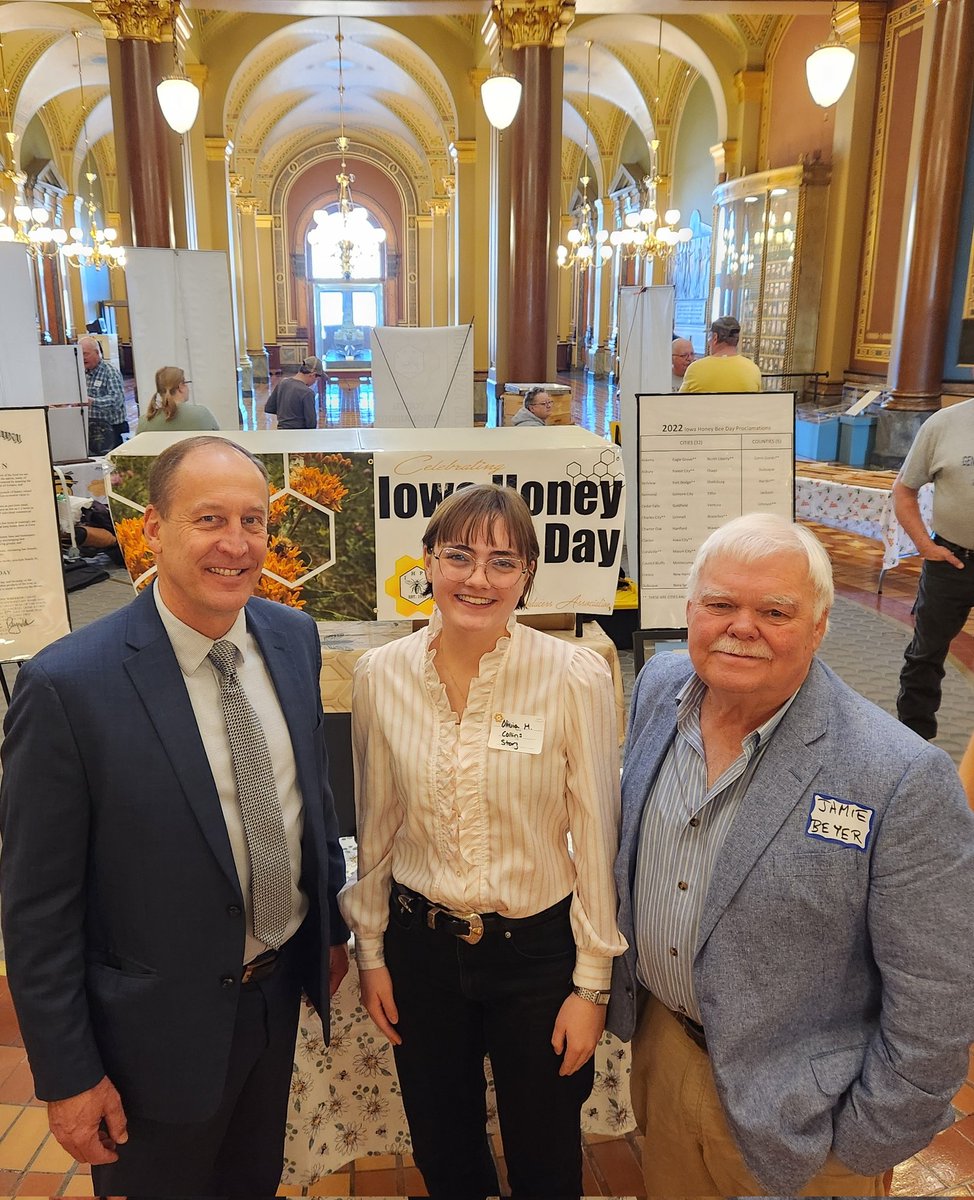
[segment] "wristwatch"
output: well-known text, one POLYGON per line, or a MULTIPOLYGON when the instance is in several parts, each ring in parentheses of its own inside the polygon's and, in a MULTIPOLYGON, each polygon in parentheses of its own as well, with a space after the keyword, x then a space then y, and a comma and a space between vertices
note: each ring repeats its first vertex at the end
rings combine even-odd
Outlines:
POLYGON ((595 990, 575 985, 572 990, 575 995, 598 1006, 604 1006, 609 1003, 610 991, 595 990))

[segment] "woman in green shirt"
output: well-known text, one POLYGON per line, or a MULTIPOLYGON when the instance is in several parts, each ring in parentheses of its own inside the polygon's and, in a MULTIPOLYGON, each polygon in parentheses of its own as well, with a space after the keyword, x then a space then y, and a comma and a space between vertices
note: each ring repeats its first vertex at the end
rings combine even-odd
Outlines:
POLYGON ((204 406, 188 402, 188 388, 189 384, 182 369, 168 366, 158 369, 155 377, 156 391, 149 402, 144 430, 157 431, 216 431, 219 427, 214 415, 204 406))

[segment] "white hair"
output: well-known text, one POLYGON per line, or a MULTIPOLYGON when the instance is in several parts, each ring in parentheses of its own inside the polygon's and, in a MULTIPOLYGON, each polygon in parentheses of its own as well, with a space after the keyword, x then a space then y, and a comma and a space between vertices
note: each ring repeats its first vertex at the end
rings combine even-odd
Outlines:
POLYGON ((834 601, 834 587, 831 562, 821 542, 808 529, 776 514, 765 512, 755 512, 732 519, 710 534, 700 547, 691 568, 687 583, 687 599, 694 600, 698 591, 701 574, 710 560, 719 556, 727 556, 744 563, 750 563, 774 557, 780 553, 799 552, 806 556, 809 584, 812 592, 814 620, 818 620, 831 609, 834 601))

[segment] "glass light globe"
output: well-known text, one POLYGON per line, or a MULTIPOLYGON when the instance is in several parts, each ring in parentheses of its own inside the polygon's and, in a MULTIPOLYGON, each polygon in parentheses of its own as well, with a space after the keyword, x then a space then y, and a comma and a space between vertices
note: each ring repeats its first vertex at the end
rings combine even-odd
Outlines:
POLYGON ((117 230, 113 227, 106 227, 104 231, 104 236, 106 241, 112 242, 116 240, 118 235, 117 230))
POLYGON ((601 245, 599 253, 603 261, 607 261, 613 257, 613 251, 610 245, 601 245))
POLYGON ((31 219, 31 210, 26 204, 19 204, 14 206, 13 215, 18 222, 24 223, 31 219))
POLYGON ((635 212, 628 212, 625 216, 625 225, 631 229, 637 226, 642 218, 642 214, 635 212))
POLYGON ((572 228, 566 233, 566 238, 570 245, 575 245, 581 241, 582 235, 580 231, 576 228, 572 228))
POLYGON ((10 226, 3 224, 5 225, 0 225, 0 242, 10 242, 15 240, 15 232, 10 226))
POLYGON ((50 216, 46 209, 40 207, 36 207, 31 210, 31 215, 34 221, 41 225, 45 224, 49 221, 50 216))
POLYGON ((68 237, 68 233, 64 230, 60 228, 55 228, 52 232, 53 240, 60 245, 64 245, 67 241, 68 237))
POLYGON ((836 103, 844 92, 849 82, 855 63, 854 51, 840 43, 833 31, 832 40, 816 47, 806 61, 806 78, 813 101, 821 107, 826 108, 836 103))
POLYGON ((670 209, 665 212, 664 217, 665 225, 674 226, 680 221, 680 210, 676 209, 670 209))
POLYGON ((70 229, 70 236, 75 242, 79 242, 83 240, 83 232, 79 227, 75 226, 70 229))
POLYGON ((608 231, 605 229, 600 229, 596 235, 596 241, 600 246, 608 239, 609 235, 608 231))

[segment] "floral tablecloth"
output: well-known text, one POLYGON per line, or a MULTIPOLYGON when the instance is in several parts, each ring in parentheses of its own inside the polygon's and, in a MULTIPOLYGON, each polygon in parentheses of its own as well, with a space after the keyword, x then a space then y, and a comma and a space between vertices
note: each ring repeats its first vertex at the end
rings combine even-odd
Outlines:
MULTIPOLYGON (((284 1184, 307 1186, 358 1157, 374 1154, 408 1154, 411 1149, 392 1049, 359 1003, 357 971, 353 963, 331 1005, 331 1044, 325 1047, 319 1018, 307 1004, 302 1009, 293 1071, 285 1151, 284 1184)), ((630 1046, 606 1034, 596 1051, 594 1088, 582 1111, 582 1128, 588 1132, 621 1135, 635 1129, 629 1099, 630 1046)), ((355 867, 354 839, 342 839, 350 876, 355 867)), ((491 1084, 488 1096, 490 1132, 498 1132, 491 1084)), ((489 1082, 489 1062, 484 1063, 489 1082)))
MULTIPOLYGON (((883 546, 883 571, 891 569, 903 558, 917 555, 916 547, 897 520, 894 512, 892 494, 890 490, 795 476, 796 519, 811 521, 858 534, 881 542, 883 546)), ((919 499, 920 511, 928 528, 932 526, 932 486, 928 484, 920 488, 919 499)))

